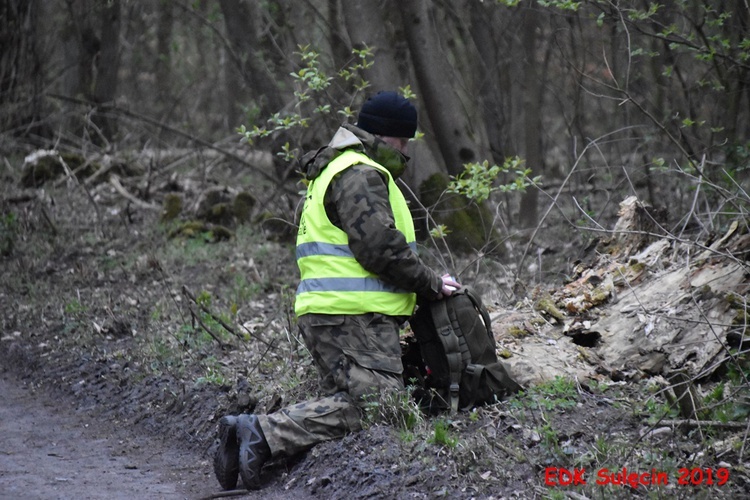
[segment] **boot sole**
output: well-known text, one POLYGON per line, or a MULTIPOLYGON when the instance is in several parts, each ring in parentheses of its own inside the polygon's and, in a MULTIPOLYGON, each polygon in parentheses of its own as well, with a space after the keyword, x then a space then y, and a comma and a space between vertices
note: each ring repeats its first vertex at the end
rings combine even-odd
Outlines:
POLYGON ((263 464, 269 457, 258 456, 263 453, 255 446, 265 444, 265 439, 256 428, 258 425, 256 417, 243 415, 239 417, 237 425, 237 433, 239 444, 239 470, 245 488, 249 490, 256 490, 260 489, 260 470, 263 464))
POLYGON ((215 475, 219 483, 224 490, 232 490, 236 488, 239 474, 239 446, 237 440, 236 427, 237 417, 223 417, 219 422, 219 437, 220 443, 215 455, 213 464, 215 475))

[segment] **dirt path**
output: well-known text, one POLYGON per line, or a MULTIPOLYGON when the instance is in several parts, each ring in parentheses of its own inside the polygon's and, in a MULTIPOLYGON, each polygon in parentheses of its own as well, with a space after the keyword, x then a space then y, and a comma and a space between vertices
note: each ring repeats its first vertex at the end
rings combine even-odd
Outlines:
POLYGON ((122 430, 79 413, 62 403, 31 389, 12 377, 0 373, 0 499, 122 499, 151 498, 166 499, 199 498, 215 492, 209 465, 205 461, 176 450, 170 450, 167 444, 152 438, 127 436, 122 430))

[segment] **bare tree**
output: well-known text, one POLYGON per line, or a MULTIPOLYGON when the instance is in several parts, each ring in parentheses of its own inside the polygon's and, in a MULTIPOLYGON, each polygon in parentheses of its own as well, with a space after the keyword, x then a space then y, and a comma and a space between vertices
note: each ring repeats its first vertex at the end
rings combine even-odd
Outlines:
POLYGON ((219 0, 223 15, 226 32, 232 50, 231 55, 239 70, 242 79, 245 83, 248 93, 259 108, 262 115, 269 115, 279 110, 283 105, 282 95, 275 74, 268 69, 274 67, 271 63, 271 55, 262 51, 263 15, 260 3, 254 2, 246 2, 239 0, 219 0))
POLYGON ((169 96, 171 85, 171 66, 172 62, 171 51, 171 44, 173 40, 174 33, 173 29, 174 23, 174 8, 171 1, 160 1, 157 7, 156 52, 156 56, 152 61, 154 65, 153 72, 156 78, 158 97, 160 102, 165 102, 169 96))
POLYGON ((385 8, 377 2, 367 1, 342 2, 343 11, 351 43, 357 46, 368 46, 374 49, 374 65, 364 72, 373 90, 395 89, 408 83, 410 76, 408 65, 409 60, 406 47, 404 43, 397 10, 385 8))
POLYGON ((43 86, 43 75, 38 47, 38 18, 39 8, 37 0, 1 0, 0 5, 0 37, 2 44, 0 51, 0 102, 4 103, 0 117, 0 129, 16 131, 19 135, 26 135, 32 132, 39 133, 42 107, 40 94, 43 86))
POLYGON ((512 123, 512 115, 509 111, 509 102, 514 94, 512 86, 509 67, 512 51, 508 49, 513 38, 505 36, 517 16, 512 12, 503 12, 489 2, 468 2, 467 8, 470 14, 470 19, 467 31, 472 37, 478 56, 477 63, 474 70, 478 84, 479 115, 487 130, 488 143, 494 162, 501 163, 513 150, 509 130, 512 123))
POLYGON ((400 2, 405 35, 408 42, 417 82, 418 89, 425 106, 425 110, 448 174, 457 175, 463 171, 464 164, 483 159, 482 144, 475 139, 484 135, 476 132, 482 124, 472 122, 459 93, 463 86, 448 61, 441 33, 449 28, 440 25, 441 21, 435 5, 424 0, 405 0, 400 2))
MULTIPOLYGON (((538 15, 530 5, 524 12, 522 30, 524 62, 524 93, 523 97, 524 109, 524 139, 526 163, 531 169, 533 175, 540 175, 544 169, 541 135, 542 127, 541 115, 542 89, 537 49, 538 15)), ((519 213, 519 222, 522 227, 533 227, 538 222, 538 190, 529 188, 522 196, 519 213)))
MULTIPOLYGON (((120 68, 120 39, 121 9, 120 0, 111 0, 100 6, 101 41, 99 50, 94 56, 95 74, 95 79, 93 83, 93 102, 100 104, 108 104, 115 100, 118 84, 118 76, 120 68)), ((100 129, 105 139, 112 139, 116 131, 116 122, 105 115, 100 115, 95 120, 100 129)))

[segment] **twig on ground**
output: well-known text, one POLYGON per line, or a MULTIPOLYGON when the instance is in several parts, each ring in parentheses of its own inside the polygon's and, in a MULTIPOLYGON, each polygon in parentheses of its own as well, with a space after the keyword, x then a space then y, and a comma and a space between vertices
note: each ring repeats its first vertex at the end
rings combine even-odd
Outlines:
POLYGON ((739 463, 743 463, 742 461, 744 456, 745 448, 748 439, 748 435, 750 432, 750 422, 749 420, 746 426, 742 443, 742 446, 739 455, 739 463))
POLYGON ((43 203, 40 203, 40 208, 43 218, 50 228, 56 237, 59 233, 56 225, 52 219, 46 208, 43 203))
POLYGON ((224 342, 204 323, 200 317, 192 307, 188 306, 193 320, 198 322, 198 323, 204 331, 206 331, 222 348, 230 346, 230 344, 224 342))
MULTIPOLYGON (((694 195, 689 213, 685 215, 684 219, 684 223, 679 233, 678 237, 682 237, 691 219, 695 213, 698 202, 699 193, 701 192, 701 188, 703 184, 703 176, 698 177, 698 181, 696 186, 694 195)), ((703 160, 705 163, 705 155, 703 160)))
POLYGON ((210 500, 218 498, 223 498, 241 496, 245 496, 250 494, 250 491, 245 489, 237 489, 233 490, 224 491, 199 498, 198 500, 210 500))
MULTIPOLYGON (((61 155, 57 152, 57 160, 59 161, 66 173, 65 179, 70 179, 82 190, 93 207, 97 218, 99 231, 102 236, 104 235, 104 231, 103 227, 101 214, 98 205, 91 194, 91 193, 83 184, 79 182, 76 175, 77 171, 87 167, 90 163, 88 160, 74 172, 68 165, 61 155)), ((54 150, 57 151, 57 144, 55 144, 54 150)))
POLYGON ((662 420, 659 424, 666 426, 684 426, 693 428, 712 427, 730 429, 747 429, 748 424, 744 422, 725 422, 714 420, 683 419, 682 419, 674 419, 670 420, 662 420))
POLYGON ((136 205, 142 208, 152 210, 161 210, 161 207, 144 201, 138 198, 127 191, 122 185, 119 180, 119 177, 113 174, 110 178, 110 184, 123 196, 136 205))
MULTIPOLYGON (((207 307, 205 305, 198 302, 194 294, 183 284, 182 290, 183 294, 187 296, 191 301, 200 307, 202 311, 209 315, 225 329, 237 337, 238 339, 243 340, 243 336, 239 334, 236 330, 215 314, 207 307)), ((250 335, 257 340, 270 347, 274 345, 273 344, 245 329, 248 333, 250 335)))

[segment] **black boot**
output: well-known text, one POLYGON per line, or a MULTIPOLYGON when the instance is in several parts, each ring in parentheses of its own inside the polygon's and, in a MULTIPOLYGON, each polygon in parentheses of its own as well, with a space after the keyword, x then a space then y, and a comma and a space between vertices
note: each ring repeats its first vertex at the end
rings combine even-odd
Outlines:
POLYGON ((225 490, 230 490, 235 489, 237 484, 239 471, 239 445, 237 437, 237 417, 233 416, 225 416, 219 420, 218 434, 220 443, 218 448, 214 457, 214 471, 217 479, 221 486, 225 490))
POLYGON ((239 472, 245 486, 248 490, 255 490, 260 488, 260 471, 262 466, 271 456, 271 452, 256 416, 243 414, 237 418, 237 434, 239 445, 239 472))

